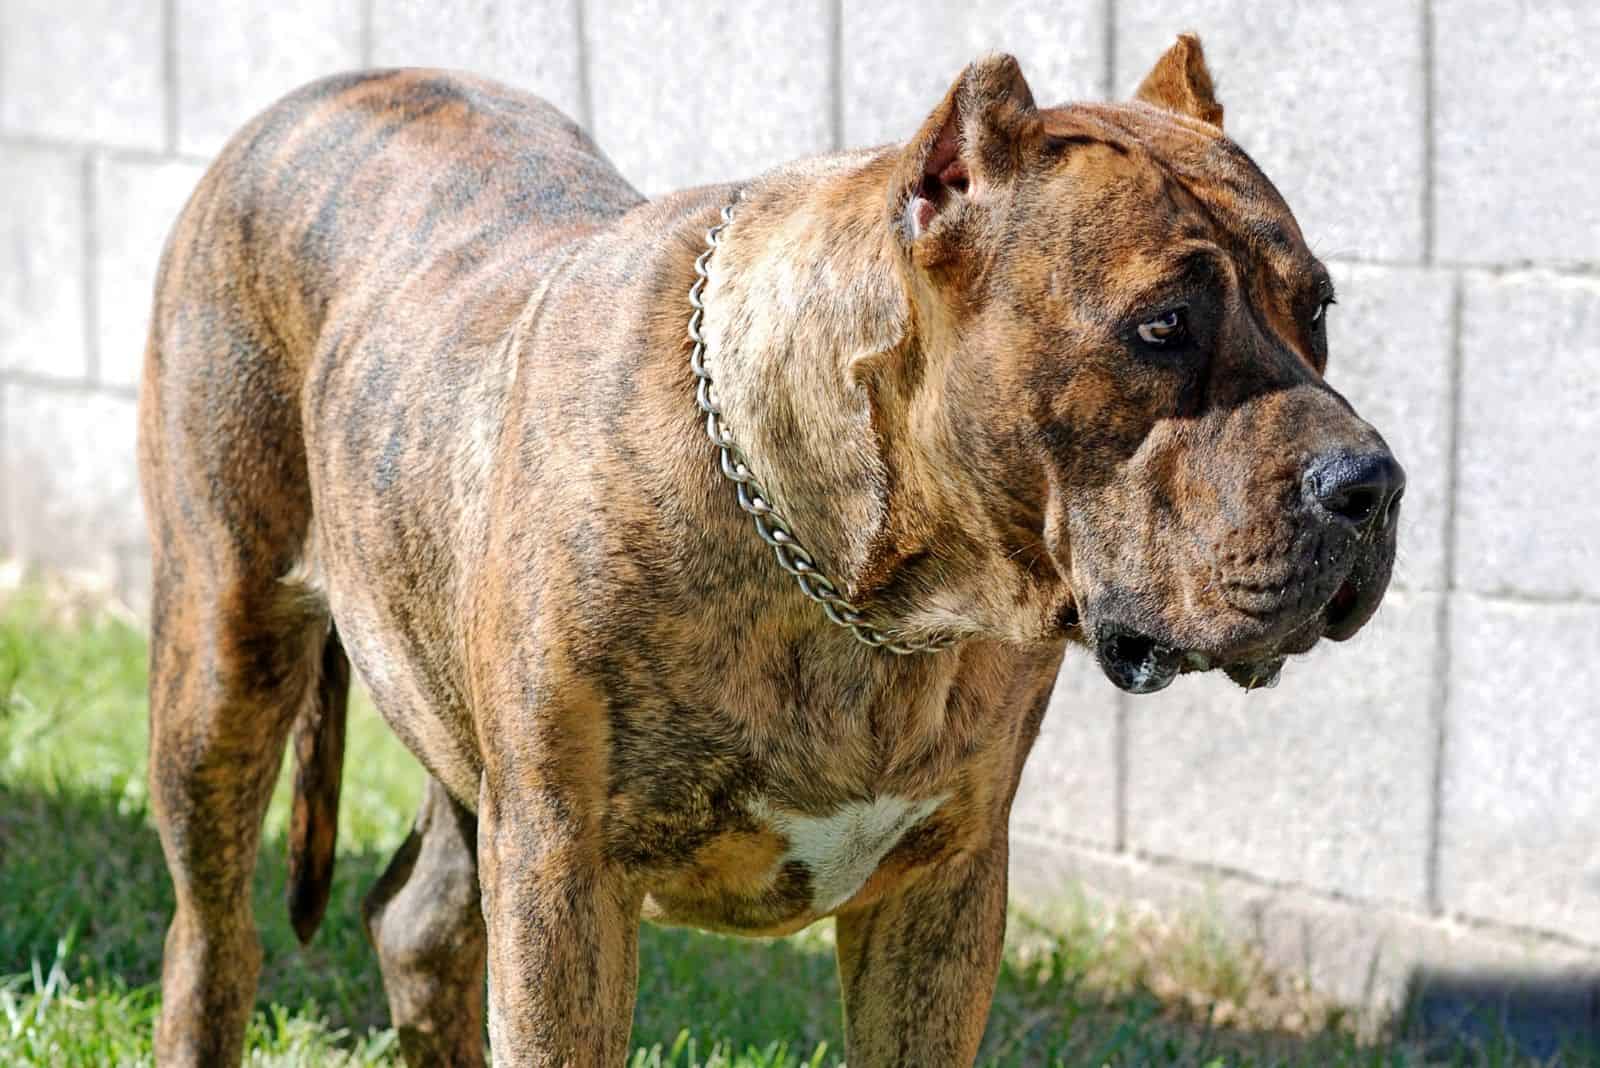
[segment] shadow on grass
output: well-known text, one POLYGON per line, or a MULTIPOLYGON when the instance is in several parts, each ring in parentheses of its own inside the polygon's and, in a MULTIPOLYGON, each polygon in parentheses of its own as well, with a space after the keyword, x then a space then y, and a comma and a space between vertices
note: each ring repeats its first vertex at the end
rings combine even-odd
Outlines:
MULTIPOLYGON (((41 792, 0 785, 0 974, 24 972, 37 960, 48 966, 65 942, 62 964, 71 979, 137 986, 158 982, 163 939, 173 906, 172 888, 157 837, 144 810, 104 795, 67 790, 41 792)), ((259 1000, 297 1008, 311 1002, 344 1027, 384 1026, 387 1014, 374 961, 359 923, 359 898, 388 859, 373 852, 340 855, 327 921, 310 947, 301 948, 289 927, 283 897, 286 868, 285 844, 279 836, 266 841, 254 880, 257 918, 266 954, 259 1000)))
POLYGON ((1569 1063, 1583 1055, 1585 1064, 1600 1064, 1600 975, 1593 968, 1568 970, 1565 974, 1541 974, 1515 970, 1419 968, 1411 974, 1404 1015, 1406 1032, 1420 1043, 1441 1049, 1467 1040, 1479 1045, 1499 1045, 1539 1059, 1548 1059, 1563 1053, 1569 1063))
MULTIPOLYGON (((132 989, 158 982, 163 939, 173 905, 171 886, 157 836, 143 807, 95 792, 35 790, 0 784, 0 976, 48 968, 59 957, 68 979, 132 989)), ((648 926, 641 931, 641 971, 636 1043, 669 1045, 684 1027, 743 1045, 765 1045, 776 1035, 808 1050, 820 1042, 839 1049, 838 1000, 831 953, 815 938, 803 944, 749 942, 648 926)), ((360 924, 360 901, 388 862, 388 851, 341 852, 326 918, 310 946, 301 947, 290 928, 283 899, 286 876, 286 846, 280 834, 265 839, 254 878, 255 910, 265 953, 257 1006, 276 1005, 321 1016, 330 1026, 359 1034, 389 1025, 376 959, 360 924)))

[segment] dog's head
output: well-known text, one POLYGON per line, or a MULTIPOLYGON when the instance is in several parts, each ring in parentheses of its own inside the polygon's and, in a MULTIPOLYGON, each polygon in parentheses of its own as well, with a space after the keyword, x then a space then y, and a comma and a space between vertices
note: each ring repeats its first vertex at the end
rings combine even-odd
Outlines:
POLYGON ((1197 39, 1184 37, 1160 59, 1130 103, 1038 109, 1014 59, 994 56, 969 66, 902 155, 889 197, 919 346, 940 378, 941 419, 1001 526, 1044 532, 1030 550, 1057 576, 1057 624, 1090 644, 1111 681, 1133 693, 1160 690, 1181 671, 1221 668, 1247 687, 1274 679, 1285 655, 1353 635, 1375 611, 1389 581, 1404 474, 1382 439, 1324 379, 1332 285, 1276 189, 1221 128, 1222 116, 1197 39))

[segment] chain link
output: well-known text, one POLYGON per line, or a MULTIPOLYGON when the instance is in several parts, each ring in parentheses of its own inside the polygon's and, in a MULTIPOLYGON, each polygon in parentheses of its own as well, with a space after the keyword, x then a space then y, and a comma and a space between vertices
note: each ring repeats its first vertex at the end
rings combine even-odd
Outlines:
POLYGON ((795 578, 804 595, 820 604, 827 618, 837 625, 849 628, 857 639, 866 645, 902 655, 942 651, 955 643, 949 635, 903 638, 881 631, 866 621, 862 614, 819 569, 813 555, 800 544, 786 519, 771 506, 769 495, 755 477, 722 414, 711 374, 705 363, 706 346, 701 330, 704 319, 703 295, 708 279, 708 264, 718 246, 721 233, 733 220, 733 204, 722 207, 721 221, 706 232, 706 247, 693 264, 697 277, 689 291, 689 302, 693 309, 688 322, 688 337, 693 343, 691 368, 697 380, 695 400, 706 417, 706 433, 719 452, 720 473, 735 484, 739 506, 752 517, 757 533, 772 550, 780 566, 795 578))

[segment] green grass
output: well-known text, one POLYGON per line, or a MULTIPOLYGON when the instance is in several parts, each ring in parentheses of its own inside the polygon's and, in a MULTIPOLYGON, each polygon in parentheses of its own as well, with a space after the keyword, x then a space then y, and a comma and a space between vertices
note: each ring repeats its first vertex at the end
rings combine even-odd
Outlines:
MULTIPOLYGON (((0 1066, 147 1065, 160 995, 156 983, 171 890, 147 807, 143 637, 132 625, 30 588, 0 597, 0 1066)), ((1014 913, 1011 941, 981 1059, 991 1066, 1262 1068, 1313 1066, 1525 1065, 1498 1043, 1423 1049, 1379 1037, 1362 1039, 1347 1020, 1294 983, 1278 980, 1204 923, 1109 913, 1080 903, 1045 921, 1014 913)), ((351 711, 335 885, 327 917, 311 948, 297 945, 284 906, 286 788, 281 780, 269 816, 254 888, 266 959, 246 1062, 257 1065, 397 1065, 375 960, 359 927, 359 901, 405 833, 421 789, 420 771, 363 699, 351 711)), ((842 1063, 842 1040, 829 924, 792 938, 758 943, 646 926, 643 932, 634 1068, 821 1068, 842 1063)), ((1546 1063, 1600 1065, 1600 1060, 1570 1056, 1546 1063)))

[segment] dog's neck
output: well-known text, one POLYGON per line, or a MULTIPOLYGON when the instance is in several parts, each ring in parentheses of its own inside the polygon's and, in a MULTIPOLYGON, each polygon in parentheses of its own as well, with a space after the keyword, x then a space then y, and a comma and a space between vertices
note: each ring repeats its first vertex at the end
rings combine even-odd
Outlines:
POLYGON ((858 154, 809 160, 769 175, 746 188, 710 266, 705 333, 718 397, 734 435, 778 507, 827 573, 877 624, 906 633, 990 633, 998 627, 1023 638, 1029 625, 997 621, 984 602, 1009 615, 1020 592, 997 582, 981 528, 985 512, 968 455, 975 443, 961 443, 941 401, 947 362, 931 356, 908 289, 913 285, 888 222, 887 196, 895 155, 858 154))
POLYGON ((860 174, 879 169, 863 159, 834 158, 807 162, 762 179, 746 189, 710 268, 706 323, 710 367, 730 426, 756 472, 799 537, 852 599, 870 591, 869 567, 887 530, 893 489, 868 391, 851 371, 856 362, 903 344, 908 318, 905 297, 894 272, 893 251, 881 222, 882 204, 862 195, 873 183, 860 174))

